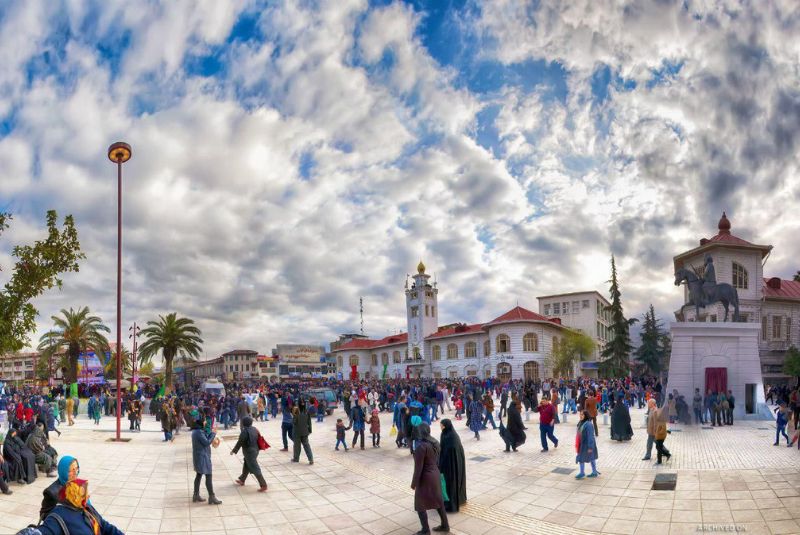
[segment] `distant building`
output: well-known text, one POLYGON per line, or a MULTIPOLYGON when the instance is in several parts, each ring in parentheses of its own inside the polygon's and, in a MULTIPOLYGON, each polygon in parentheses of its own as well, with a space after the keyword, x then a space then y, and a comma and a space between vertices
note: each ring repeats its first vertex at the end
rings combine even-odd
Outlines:
MULTIPOLYGON (((718 224, 718 232, 714 237, 701 239, 698 246, 674 257, 674 269, 682 267, 701 273, 707 254, 713 259, 717 283, 728 283, 737 289, 740 309, 740 321, 760 324, 759 351, 764 382, 768 384, 787 383, 791 378, 782 373, 783 363, 787 349, 792 345, 800 347, 800 282, 764 276, 763 268, 774 246, 754 244, 732 234, 730 221, 724 212, 718 224)), ((689 305, 688 289, 684 287, 685 305, 675 312, 675 317, 680 321, 718 322, 724 320, 724 310, 721 302, 701 309, 698 317, 694 306, 689 305)), ((728 314, 733 314, 732 306, 728 314)))
POLYGON ((258 376, 263 379, 267 379, 272 382, 277 381, 279 377, 278 374, 278 357, 267 355, 257 355, 258 369, 258 376))
POLYGON ((197 381, 202 381, 210 378, 225 379, 225 367, 224 356, 215 358, 206 360, 200 360, 193 362, 188 362, 183 365, 183 371, 185 378, 187 384, 191 384, 197 381))
POLYGON ((607 308, 611 305, 598 291, 584 291, 537 297, 539 304, 539 313, 549 318, 560 318, 562 325, 578 330, 592 338, 596 346, 592 355, 582 362, 576 364, 575 374, 596 377, 601 352, 612 336, 610 312, 607 308))
POLYGON ((259 377, 259 366, 257 358, 258 352, 253 350, 237 349, 223 354, 224 364, 224 371, 226 378, 230 380, 253 379, 259 377))
POLYGON ((37 352, 19 352, 0 355, 0 381, 9 382, 18 382, 26 384, 33 384, 35 381, 35 366, 41 354, 37 352))
POLYGON ((337 371, 348 378, 353 370, 361 377, 430 377, 435 378, 473 376, 481 378, 495 376, 502 380, 517 379, 537 380, 549 376, 548 357, 567 331, 559 318, 549 318, 518 306, 487 323, 438 325, 438 290, 425 271, 425 265, 420 261, 412 286, 405 288, 408 332, 392 335, 379 339, 348 335, 348 340, 331 346, 331 353, 336 356, 337 371))
POLYGON ((315 378, 328 377, 329 372, 325 349, 323 346, 302 344, 278 344, 272 351, 273 357, 277 357, 278 365, 278 375, 280 379, 303 378, 315 378))

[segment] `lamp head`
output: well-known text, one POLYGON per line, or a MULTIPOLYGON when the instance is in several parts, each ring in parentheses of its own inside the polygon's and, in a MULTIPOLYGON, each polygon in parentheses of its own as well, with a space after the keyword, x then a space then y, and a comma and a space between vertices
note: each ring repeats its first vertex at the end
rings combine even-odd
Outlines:
POLYGON ((108 147, 108 156, 111 161, 115 163, 125 163, 131 158, 132 152, 131 146, 124 142, 117 142, 108 147))

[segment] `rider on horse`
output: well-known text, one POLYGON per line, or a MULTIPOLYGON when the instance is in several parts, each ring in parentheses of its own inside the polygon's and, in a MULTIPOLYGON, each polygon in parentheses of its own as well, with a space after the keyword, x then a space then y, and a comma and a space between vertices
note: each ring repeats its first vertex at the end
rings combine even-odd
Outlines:
POLYGON ((717 285, 715 270, 713 263, 713 259, 710 254, 705 254, 705 264, 703 272, 703 286, 702 284, 704 301, 706 305, 711 303, 715 288, 717 285))

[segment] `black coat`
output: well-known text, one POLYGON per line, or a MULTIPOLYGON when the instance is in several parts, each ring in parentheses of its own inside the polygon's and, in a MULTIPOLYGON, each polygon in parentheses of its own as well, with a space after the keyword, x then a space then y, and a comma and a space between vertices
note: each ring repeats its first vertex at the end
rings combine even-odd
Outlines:
POLYGON ((507 432, 510 445, 515 448, 524 444, 526 440, 526 436, 523 423, 521 417, 517 404, 512 402, 508 408, 508 415, 506 432, 507 432))
POLYGON ((445 485, 449 501, 445 501, 445 507, 448 512, 457 512, 460 506, 467 502, 466 481, 465 454, 458 433, 451 427, 442 432, 441 439, 441 451, 438 464, 440 472, 444 477, 445 485))
POLYGON ((251 425, 243 428, 241 432, 238 440, 232 451, 235 455, 241 448, 242 450, 245 464, 251 473, 260 473, 260 469, 258 465, 257 458, 259 453, 258 444, 259 431, 251 425))
POLYGON ((619 399, 611 413, 611 440, 624 441, 630 440, 633 435, 633 431, 631 425, 631 420, 628 408, 619 399))
POLYGON ((64 485, 57 479, 52 484, 45 488, 43 492, 43 497, 40 509, 40 522, 43 522, 47 515, 54 510, 59 501, 59 494, 64 485))
POLYGON ((414 507, 415 511, 422 512, 432 509, 438 509, 444 506, 441 484, 441 480, 436 450, 430 442, 421 440, 414 453, 414 472, 412 480, 412 486, 415 490, 414 507))
POLYGON ((29 484, 33 483, 37 477, 35 457, 29 448, 16 436, 11 437, 7 436, 4 443, 3 454, 9 464, 9 473, 8 478, 12 481, 24 480, 29 484))

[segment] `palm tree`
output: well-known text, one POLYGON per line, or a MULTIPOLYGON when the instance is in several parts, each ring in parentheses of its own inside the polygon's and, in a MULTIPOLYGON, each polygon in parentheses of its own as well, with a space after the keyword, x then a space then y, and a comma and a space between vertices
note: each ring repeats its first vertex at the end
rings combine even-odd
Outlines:
POLYGON ((140 332, 147 339, 139 347, 139 357, 142 364, 149 361, 161 350, 165 363, 165 388, 168 392, 172 388, 173 376, 173 360, 178 354, 185 359, 195 359, 200 355, 202 340, 200 330, 194 326, 194 321, 188 318, 178 318, 174 311, 166 316, 159 316, 159 321, 147 321, 147 327, 140 332))
POLYGON ((83 307, 79 309, 60 310, 61 316, 51 316, 55 328, 41 336, 38 349, 45 355, 65 353, 67 362, 67 373, 64 381, 71 384, 77 380, 78 370, 78 361, 81 354, 92 351, 99 355, 109 351, 109 342, 103 333, 110 333, 110 329, 106 326, 98 316, 90 315, 89 307, 83 307))

